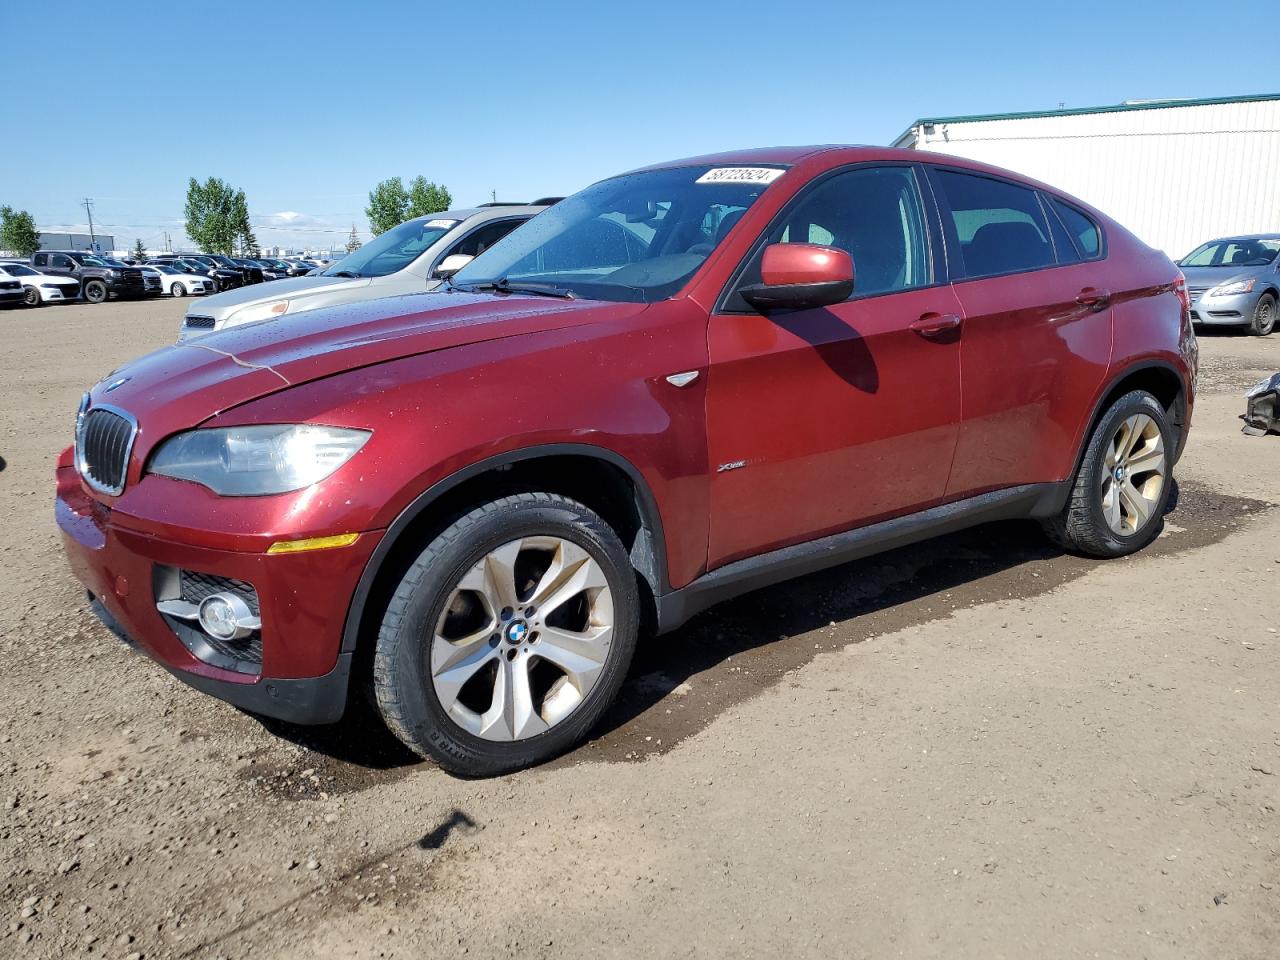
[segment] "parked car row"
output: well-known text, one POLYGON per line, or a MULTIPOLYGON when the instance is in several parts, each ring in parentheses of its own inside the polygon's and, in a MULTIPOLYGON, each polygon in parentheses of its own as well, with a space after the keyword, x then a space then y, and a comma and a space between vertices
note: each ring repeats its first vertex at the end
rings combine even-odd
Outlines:
POLYGON ((32 306, 83 299, 90 303, 101 303, 113 297, 124 299, 160 296, 166 293, 174 297, 201 296, 269 281, 303 276, 319 267, 316 262, 304 259, 236 258, 213 254, 178 254, 161 256, 141 261, 115 258, 86 251, 37 251, 28 261, 0 260, 0 306, 32 306))

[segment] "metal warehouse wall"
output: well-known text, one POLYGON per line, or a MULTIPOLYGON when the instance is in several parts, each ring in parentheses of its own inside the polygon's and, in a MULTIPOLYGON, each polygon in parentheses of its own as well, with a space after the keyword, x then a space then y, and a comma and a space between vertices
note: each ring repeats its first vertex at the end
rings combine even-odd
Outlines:
POLYGON ((935 120, 933 134, 925 135, 922 123, 898 141, 899 145, 962 156, 1008 168, 1056 186, 1106 211, 1151 245, 1178 259, 1206 239, 1238 233, 1280 232, 1280 99, 1206 104, 1035 117, 948 122, 935 120))

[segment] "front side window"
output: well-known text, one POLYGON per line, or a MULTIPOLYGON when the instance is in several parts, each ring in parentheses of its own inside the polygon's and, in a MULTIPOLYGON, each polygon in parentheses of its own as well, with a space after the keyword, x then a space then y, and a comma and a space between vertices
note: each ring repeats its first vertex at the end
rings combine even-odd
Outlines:
MULTIPOLYGON (((802 194, 768 230, 737 283, 738 288, 760 282, 760 263, 766 245, 781 243, 805 243, 832 246, 850 253, 854 266, 854 298, 919 288, 932 282, 928 242, 920 195, 914 170, 908 166, 860 168, 831 176, 802 194)), ((726 301, 726 309, 737 311, 750 309, 736 292, 726 301)))
POLYGON ((475 257, 491 247, 525 221, 521 219, 511 219, 498 221, 487 224, 475 230, 456 244, 449 250, 447 255, 453 255, 460 254, 475 257))
POLYGON ((1280 249, 1280 240, 1272 239, 1234 239, 1214 241, 1204 244, 1179 262, 1181 266, 1196 267, 1241 267, 1264 266, 1275 261, 1280 249))
POLYGON ((452 279, 456 287, 506 282, 514 286, 521 283, 555 287, 581 297, 616 302, 654 302, 668 298, 682 288, 753 203, 786 171, 777 167, 713 167, 704 165, 637 172, 597 183, 546 210, 473 261, 452 279))
POLYGON ((1007 181, 947 170, 937 170, 936 177, 950 209, 948 214, 958 240, 964 277, 974 278, 1026 271, 1055 265, 1055 257, 1043 211, 1034 191, 1007 181))

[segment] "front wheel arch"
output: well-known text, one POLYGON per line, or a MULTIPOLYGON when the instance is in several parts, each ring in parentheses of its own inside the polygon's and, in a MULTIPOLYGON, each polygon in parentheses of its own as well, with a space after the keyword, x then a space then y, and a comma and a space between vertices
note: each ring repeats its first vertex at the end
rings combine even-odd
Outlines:
POLYGON ((609 449, 591 444, 546 444, 512 451, 483 459, 440 480, 418 495, 392 522, 365 567, 352 598, 344 626, 341 651, 350 652, 371 647, 371 630, 376 633, 380 607, 388 598, 386 584, 398 580, 396 569, 409 554, 416 556, 423 542, 464 512, 494 495, 533 488, 581 495, 583 483, 566 485, 562 471, 557 480, 556 471, 578 466, 588 471, 587 476, 612 486, 592 490, 582 499, 620 532, 641 583, 646 619, 655 616, 655 597, 670 590, 662 521, 653 493, 640 471, 626 458, 609 449))

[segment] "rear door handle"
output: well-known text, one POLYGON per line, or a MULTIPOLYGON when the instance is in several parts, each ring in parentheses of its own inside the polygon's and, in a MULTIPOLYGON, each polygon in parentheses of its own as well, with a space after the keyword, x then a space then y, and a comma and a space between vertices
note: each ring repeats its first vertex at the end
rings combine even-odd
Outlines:
POLYGON ((909 329, 923 337, 932 339, 939 338, 959 329, 963 322, 962 317, 956 314, 941 314, 934 312, 924 314, 909 324, 909 329))
POLYGON ((1075 299, 1078 304, 1089 307, 1100 309, 1109 304, 1111 299, 1111 292, 1105 288, 1084 287, 1077 295, 1075 299))

